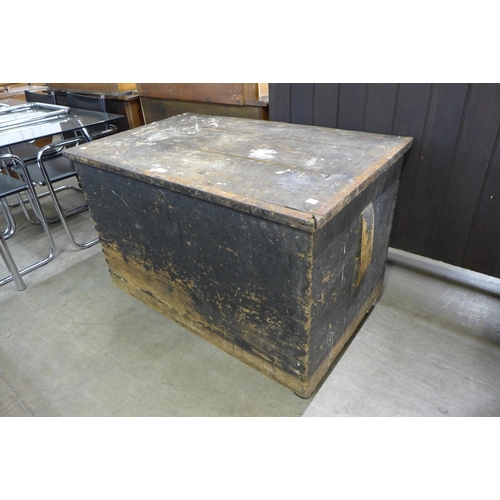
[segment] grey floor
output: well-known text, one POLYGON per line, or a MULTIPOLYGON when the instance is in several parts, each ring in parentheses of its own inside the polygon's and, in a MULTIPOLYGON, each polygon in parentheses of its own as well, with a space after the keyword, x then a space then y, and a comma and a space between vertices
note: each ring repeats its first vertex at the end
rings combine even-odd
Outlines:
MULTIPOLYGON (((86 250, 72 249, 59 223, 51 226, 58 250, 55 259, 47 265, 24 276, 28 289, 20 292, 10 283, 0 287, 0 417, 39 416, 287 416, 291 417, 362 416, 500 416, 500 280, 491 278, 418 257, 391 250, 383 295, 336 361, 323 382, 311 398, 305 400, 194 335, 111 285, 100 244, 86 250)), ((42 256, 45 243, 39 228, 28 224, 16 208, 17 232, 8 242, 9 248, 21 267, 42 256)), ((80 239, 93 237, 95 233, 88 212, 72 218, 71 223, 80 239)), ((0 261, 0 276, 6 276, 6 267, 0 261)))

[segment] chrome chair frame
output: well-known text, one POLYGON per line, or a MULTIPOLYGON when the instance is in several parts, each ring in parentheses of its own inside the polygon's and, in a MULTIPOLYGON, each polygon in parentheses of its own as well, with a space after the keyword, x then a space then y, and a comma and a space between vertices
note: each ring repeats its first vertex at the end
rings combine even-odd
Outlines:
MULTIPOLYGON (((81 187, 73 185, 66 186, 53 187, 53 183, 58 182, 73 177, 78 178, 73 162, 62 155, 63 149, 86 141, 80 137, 76 137, 44 146, 39 152, 36 163, 32 162, 26 165, 31 181, 35 184, 46 187, 48 193, 51 197, 58 216, 55 216, 45 222, 51 222, 60 221, 72 245, 78 249, 83 249, 91 247, 99 242, 99 237, 84 243, 80 243, 76 241, 66 219, 70 216, 88 210, 87 202, 64 212, 58 200, 57 193, 66 189, 73 189, 83 194, 81 187)), ((34 223, 38 222, 30 220, 34 223)))
MULTIPOLYGON (((39 152, 57 162, 64 162, 64 169, 51 169, 50 173, 45 169, 45 177, 39 165, 38 154, 36 161, 25 162, 30 175, 31 180, 35 186, 47 187, 47 191, 38 194, 38 199, 51 195, 51 190, 48 189, 47 179, 50 181, 49 184, 68 179, 72 177, 77 177, 76 170, 70 160, 62 159, 61 153, 65 146, 73 146, 85 141, 80 137, 74 137, 69 139, 64 140, 44 146, 39 152)), ((63 185, 51 189, 56 193, 69 189, 79 192, 83 194, 83 191, 79 185, 63 185)), ((88 209, 87 203, 78 206, 64 212, 65 218, 84 211, 88 209)), ((21 207, 27 220, 31 223, 37 225, 41 224, 39 220, 33 220, 23 204, 21 207)), ((60 216, 58 215, 46 219, 49 224, 55 223, 60 220, 60 216)), ((45 157, 43 161, 48 160, 45 157)), ((17 173, 22 174, 19 170, 17 173)), ((10 206, 16 206, 15 204, 10 206)))
MULTIPOLYGON (((5 198, 0 198, 0 207, 2 211, 7 222, 7 228, 0 233, 5 240, 11 237, 14 233, 16 228, 16 224, 8 203, 5 198)), ((15 204, 18 206, 20 203, 15 204)), ((28 202, 28 200, 25 201, 28 202)))
POLYGON ((40 102, 48 104, 57 104, 55 95, 52 91, 46 92, 40 92, 25 90, 24 95, 25 93, 25 98, 27 102, 40 102))
MULTIPOLYGON (((97 96, 93 95, 82 94, 71 92, 66 93, 66 105, 72 108, 78 108, 107 113, 105 97, 102 95, 97 96)), ((119 129, 114 125, 109 123, 101 126, 97 125, 90 128, 83 128, 79 131, 87 141, 95 140, 115 133, 119 129)), ((75 136, 79 132, 75 131, 75 136)))
MULTIPOLYGON (((38 200, 34 186, 30 179, 28 170, 25 163, 19 156, 11 154, 5 154, 0 156, 0 161, 4 167, 11 163, 19 166, 23 174, 24 180, 11 176, 7 167, 7 173, 0 173, 0 199, 5 200, 8 196, 21 193, 25 191, 36 215, 40 221, 45 235, 49 244, 50 250, 48 256, 20 270, 17 267, 7 246, 3 233, 0 236, 0 254, 11 274, 4 278, 0 279, 0 286, 12 281, 14 281, 18 290, 22 290, 27 287, 21 277, 25 274, 34 270, 46 264, 52 260, 55 254, 55 244, 44 215, 43 210, 38 200), (3 177, 4 176, 8 177, 8 180, 3 177)), ((7 203, 2 203, 2 211, 9 213, 10 209, 7 203)), ((14 219, 11 213, 9 217, 14 219)))

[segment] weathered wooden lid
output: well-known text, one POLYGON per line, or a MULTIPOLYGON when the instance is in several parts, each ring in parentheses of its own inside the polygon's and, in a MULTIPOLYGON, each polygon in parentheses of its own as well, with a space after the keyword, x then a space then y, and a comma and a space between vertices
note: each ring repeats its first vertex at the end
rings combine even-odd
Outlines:
POLYGON ((117 134, 67 150, 64 154, 75 161, 184 193, 311 231, 318 227, 357 194, 377 176, 402 156, 411 146, 413 139, 409 138, 327 128, 239 118, 202 115, 186 113, 117 134))

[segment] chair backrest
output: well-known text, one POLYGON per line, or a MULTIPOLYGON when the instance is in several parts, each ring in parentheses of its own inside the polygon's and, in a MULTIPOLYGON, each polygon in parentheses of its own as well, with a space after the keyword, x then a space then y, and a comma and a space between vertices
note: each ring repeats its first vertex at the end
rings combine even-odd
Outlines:
POLYGON ((59 105, 64 106, 68 106, 67 97, 66 92, 62 91, 54 90, 54 95, 56 100, 56 104, 59 105))
POLYGON ((99 96, 95 96, 83 94, 71 93, 67 93, 67 105, 72 108, 76 108, 85 109, 89 110, 94 111, 106 112, 106 105, 105 100, 103 95, 99 96))
POLYGON ((56 104, 56 100, 55 95, 51 92, 43 93, 32 91, 24 90, 26 102, 37 102, 49 104, 56 104))
POLYGON ((25 163, 17 155, 9 154, 0 155, 0 170, 4 170, 6 171, 0 174, 0 198, 5 198, 13 194, 28 190, 30 181, 29 175, 25 163), (22 179, 14 174, 18 171, 24 175, 22 179), (11 169, 14 175, 8 170, 11 169))

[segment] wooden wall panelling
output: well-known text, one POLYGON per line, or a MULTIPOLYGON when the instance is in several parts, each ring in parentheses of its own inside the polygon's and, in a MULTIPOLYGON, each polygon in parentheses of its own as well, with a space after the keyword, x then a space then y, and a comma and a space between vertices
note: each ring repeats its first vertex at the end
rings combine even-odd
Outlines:
POLYGON ((48 89, 46 86, 37 84, 21 84, 17 83, 11 84, 5 84, 1 83, 0 86, 0 100, 9 99, 16 99, 21 101, 25 101, 25 95, 24 93, 26 90, 31 91, 40 91, 48 89))
POLYGON ((269 85, 269 113, 275 121, 298 123, 304 123, 335 128, 337 127, 338 99, 339 84, 322 83, 306 84, 297 84, 278 83, 269 85), (310 111, 304 109, 305 102, 312 107, 312 116, 310 111))
POLYGON ((275 83, 269 85, 269 113, 272 120, 284 122, 290 122, 290 98, 291 84, 285 83, 275 83))
POLYGON ((441 205, 441 209, 430 256, 438 260, 461 266, 474 220, 477 205, 481 196, 496 143, 500 121, 500 86, 496 84, 472 84, 465 114, 461 133, 445 196, 441 205))
POLYGON ((411 208, 413 199, 414 185, 417 174, 421 154, 420 150, 425 127, 425 123, 431 88, 431 84, 399 84, 394 118, 393 133, 398 135, 411 136, 415 141, 404 162, 395 213, 390 245, 396 248, 411 251, 411 242, 404 238, 406 228, 411 212, 411 208))
POLYGON ((300 83, 292 86, 291 91, 291 111, 290 117, 292 123, 311 125, 313 124, 313 110, 314 88, 314 84, 310 83, 300 83))
POLYGON ((121 114, 126 116, 128 125, 124 125, 125 120, 122 120, 122 122, 120 130, 126 130, 130 128, 135 128, 139 126, 144 125, 144 121, 141 106, 140 100, 138 96, 129 99, 125 98, 120 98, 112 96, 106 96, 106 108, 109 113, 121 114))
POLYGON ((338 108, 337 127, 342 129, 353 130, 363 130, 365 115, 365 105, 367 88, 367 84, 354 83, 356 84, 340 84, 338 101, 338 108))
POLYGON ((252 106, 228 105, 215 103, 201 102, 193 102, 189 101, 141 97, 141 104, 144 116, 145 123, 150 123, 184 113, 195 113, 224 116, 229 116, 267 120, 268 118, 268 107, 252 106))
POLYGON ((339 84, 323 83, 314 83, 313 119, 314 125, 330 127, 334 128, 337 127, 338 96, 339 88, 339 84))
POLYGON ((411 251, 420 255, 430 255, 441 209, 444 201, 449 177, 454 162, 456 147, 459 139, 464 109, 470 86, 466 84, 433 84, 429 103, 424 136, 421 142, 418 166, 413 183, 412 201, 404 236, 403 245, 411 251))
POLYGON ((259 91, 259 84, 251 83, 242 83, 243 103, 246 105, 250 105, 259 102, 260 98, 259 91))
POLYGON ((227 116, 235 116, 267 120, 269 113, 267 98, 260 101, 259 84, 253 83, 222 83, 218 84, 206 83, 193 84, 185 83, 180 84, 166 83, 138 83, 137 87, 140 94, 145 123, 149 123, 185 112, 227 116))
POLYGON ((259 97, 258 84, 254 83, 136 83, 138 91, 144 97, 193 101, 198 102, 208 102, 233 105, 251 105, 257 103, 259 97))
POLYGON ((74 92, 90 92, 94 93, 117 94, 128 92, 132 92, 136 90, 136 83, 48 83, 49 88, 74 92))
POLYGON ((492 276, 500 277, 500 149, 499 145, 500 127, 499 127, 492 157, 485 180, 484 186, 474 219, 471 233, 463 262, 463 267, 485 273, 492 276))
POLYGON ((387 134, 393 134, 394 114, 397 100, 398 88, 398 84, 386 84, 376 83, 374 84, 368 84, 366 98, 366 110, 363 130, 369 132, 387 134))
POLYGON ((394 247, 500 278, 500 154, 499 150, 500 118, 500 84, 465 83, 371 84, 270 84, 270 119, 317 125, 379 133, 414 137, 415 141, 404 161, 390 244, 394 247))

